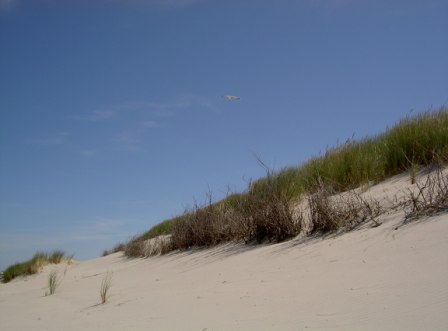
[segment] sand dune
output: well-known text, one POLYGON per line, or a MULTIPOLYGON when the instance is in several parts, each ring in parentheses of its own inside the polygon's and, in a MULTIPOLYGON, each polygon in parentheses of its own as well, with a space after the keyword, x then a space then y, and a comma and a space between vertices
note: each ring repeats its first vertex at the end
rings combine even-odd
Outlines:
MULTIPOLYGON (((381 217, 382 226, 374 228, 367 226, 345 234, 323 238, 299 238, 280 244, 260 246, 229 244, 206 250, 200 250, 144 259, 127 259, 120 253, 88 261, 76 262, 71 265, 47 266, 42 273, 0 285, 0 329, 5 330, 315 330, 448 330, 448 213, 438 215, 396 228, 403 220, 404 215, 401 210, 381 217), (62 282, 53 296, 45 296, 48 272, 57 268, 62 282), (101 306, 99 292, 101 282, 107 272, 113 273, 109 301, 101 306)), ((371 188, 370 193, 379 196, 393 194, 407 186, 408 178, 400 176, 371 188)))

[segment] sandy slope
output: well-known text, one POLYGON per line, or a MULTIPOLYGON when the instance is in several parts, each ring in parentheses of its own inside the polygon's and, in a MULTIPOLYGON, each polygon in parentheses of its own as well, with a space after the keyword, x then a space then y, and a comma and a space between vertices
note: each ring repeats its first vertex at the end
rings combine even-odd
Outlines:
MULTIPOLYGON (((58 266, 62 279, 56 295, 44 297, 47 275, 55 266, 47 267, 42 274, 0 285, 0 330, 309 330, 448 330, 448 213, 394 229, 403 219, 403 212, 383 216, 381 226, 374 228, 367 227, 348 233, 323 239, 297 239, 281 244, 253 247, 237 245, 225 245, 218 248, 153 258, 128 260, 119 253, 89 261, 75 263, 67 268, 64 276, 65 265, 58 266), (110 301, 100 306, 99 288, 106 271, 113 273, 110 301)), ((397 177, 371 189, 370 193, 384 195, 388 192, 395 192, 406 184, 407 178, 397 177)))

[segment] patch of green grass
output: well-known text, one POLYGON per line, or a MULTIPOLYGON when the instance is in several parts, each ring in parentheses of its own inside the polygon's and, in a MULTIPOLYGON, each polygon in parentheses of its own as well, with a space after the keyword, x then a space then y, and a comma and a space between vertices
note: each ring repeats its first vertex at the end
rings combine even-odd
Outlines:
POLYGON ((6 283, 19 276, 28 274, 27 273, 27 263, 17 263, 10 266, 3 271, 2 278, 2 282, 6 283))
POLYGON ((383 146, 384 170, 387 175, 399 173, 406 170, 415 165, 429 165, 435 161, 442 162, 448 161, 448 108, 441 108, 439 111, 420 114, 414 117, 408 117, 400 121, 397 125, 390 129, 380 136, 380 142, 383 146))
POLYGON ((71 260, 72 257, 67 257, 64 252, 56 249, 53 253, 49 254, 43 252, 39 252, 35 253, 31 259, 27 261, 19 263, 14 264, 10 266, 3 271, 2 278, 2 282, 6 283, 19 276, 23 276, 35 274, 39 272, 46 264, 52 263, 56 264, 61 263, 64 259, 71 260))
POLYGON ((331 186, 335 191, 343 191, 347 189, 355 187, 370 180, 378 180, 384 178, 384 161, 381 155, 381 147, 378 140, 371 138, 358 141, 348 141, 344 145, 335 147, 330 149, 321 157, 312 159, 297 169, 297 180, 301 183, 300 187, 305 191, 313 190, 318 180, 322 181, 325 185, 331 186))

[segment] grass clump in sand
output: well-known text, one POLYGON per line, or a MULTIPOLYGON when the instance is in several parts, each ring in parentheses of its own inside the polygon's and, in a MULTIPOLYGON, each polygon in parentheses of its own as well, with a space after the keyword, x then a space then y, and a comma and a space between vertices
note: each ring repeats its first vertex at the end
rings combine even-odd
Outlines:
POLYGON ((100 294, 101 304, 105 304, 108 300, 109 296, 109 290, 112 284, 112 274, 109 272, 107 272, 107 273, 103 279, 100 286, 100 294))
POLYGON ((64 251, 59 250, 55 250, 50 254, 48 256, 48 263, 58 264, 62 262, 66 256, 64 251))
POLYGON ((56 270, 52 270, 48 276, 47 283, 48 281, 48 292, 45 293, 46 297, 48 295, 52 295, 56 292, 56 288, 58 287, 60 281, 58 276, 58 272, 56 270))
POLYGON ((2 274, 2 282, 6 283, 17 277, 22 276, 30 275, 38 273, 42 268, 44 266, 51 263, 56 264, 60 263, 63 261, 70 261, 73 256, 67 256, 64 252, 59 250, 56 250, 50 254, 45 253, 41 252, 37 252, 30 260, 23 262, 14 264, 5 269, 2 274))
MULTIPOLYGON (((436 111, 430 111, 405 118, 381 134, 359 140, 348 139, 344 144, 328 149, 322 156, 312 158, 298 167, 290 167, 277 172, 267 171, 266 177, 251 183, 245 192, 230 195, 217 203, 209 202, 202 206, 196 205, 184 214, 160 223, 142 235, 134 238, 126 245, 125 256, 146 256, 144 241, 162 235, 171 235, 171 241, 161 250, 165 252, 197 246, 202 247, 212 246, 224 242, 240 240, 261 242, 286 240, 303 231, 303 218, 300 213, 293 213, 292 206, 307 196, 311 209, 309 233, 322 233, 333 232, 343 228, 352 228, 367 220, 373 220, 381 210, 376 202, 367 202, 356 194, 336 200, 332 196, 365 185, 378 182, 396 174, 408 171, 411 182, 415 182, 418 169, 436 164, 446 164, 448 160, 448 108, 444 107, 436 111)), ((415 213, 429 204, 423 201, 425 196, 421 195, 416 200, 415 213)))

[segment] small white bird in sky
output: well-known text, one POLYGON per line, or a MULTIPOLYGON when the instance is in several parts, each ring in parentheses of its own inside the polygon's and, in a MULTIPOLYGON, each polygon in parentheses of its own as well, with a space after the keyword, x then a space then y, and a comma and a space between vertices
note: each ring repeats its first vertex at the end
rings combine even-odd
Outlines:
POLYGON ((232 95, 227 94, 223 96, 225 97, 225 98, 230 101, 237 100, 241 99, 240 98, 240 97, 232 95))

